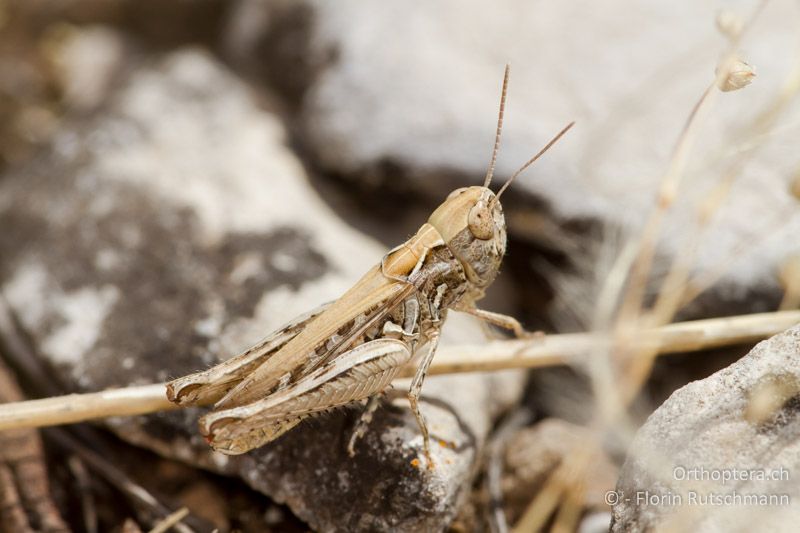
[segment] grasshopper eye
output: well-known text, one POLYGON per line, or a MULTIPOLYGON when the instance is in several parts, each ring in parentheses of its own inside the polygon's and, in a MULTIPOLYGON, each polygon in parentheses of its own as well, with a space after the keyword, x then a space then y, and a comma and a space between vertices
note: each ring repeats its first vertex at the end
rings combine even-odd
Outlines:
POLYGON ((494 234, 494 230, 492 217, 489 208, 483 201, 479 201, 470 211, 468 217, 468 226, 471 233, 477 238, 483 240, 488 240, 492 238, 494 234))

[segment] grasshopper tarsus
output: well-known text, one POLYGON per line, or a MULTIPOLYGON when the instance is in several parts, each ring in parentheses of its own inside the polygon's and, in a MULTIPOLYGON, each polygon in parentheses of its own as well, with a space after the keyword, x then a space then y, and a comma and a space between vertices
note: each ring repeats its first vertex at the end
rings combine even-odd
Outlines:
POLYGON ((415 416, 423 437, 423 453, 426 459, 427 465, 429 470, 434 470, 434 463, 431 451, 430 437, 424 417, 419 406, 418 394, 416 395, 410 391, 408 397, 409 402, 411 409, 415 416))

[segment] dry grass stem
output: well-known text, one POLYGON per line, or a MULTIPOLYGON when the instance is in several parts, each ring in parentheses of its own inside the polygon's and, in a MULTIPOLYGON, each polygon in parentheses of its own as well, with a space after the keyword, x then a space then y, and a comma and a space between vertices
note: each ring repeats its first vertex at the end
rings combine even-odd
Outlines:
MULTIPOLYGON (((523 368, 535 368, 578 363, 599 349, 609 349, 616 343, 612 336, 590 333, 552 335, 530 340, 497 341, 481 345, 442 347, 430 368, 429 374, 443 374, 523 368)), ((166 399, 164 383, 83 394, 78 394, 0 405, 0 430, 23 427, 35 427, 66 424, 104 417, 137 415, 180 408, 166 399)), ((698 351, 723 346, 757 341, 778 333, 800 322, 800 311, 785 311, 685 322, 641 331, 630 339, 632 348, 652 350, 660 354, 698 351)), ((401 377, 412 377, 415 369, 410 366, 404 369, 401 377)))
POLYGON ((563 461, 550 475, 539 492, 529 505, 520 519, 513 529, 513 533, 528 533, 538 531, 543 531, 548 520, 559 504, 559 501, 567 487, 563 479, 567 476, 568 464, 563 461))
POLYGON ((572 450, 552 472, 513 529, 513 533, 527 533, 535 531, 542 531, 553 513, 558 510, 554 524, 551 530, 560 533, 564 533, 574 530, 581 513, 583 494, 585 490, 585 478, 591 459, 596 451, 593 443, 587 443, 587 446, 572 450))
POLYGON ((180 523, 189 513, 188 508, 184 507, 172 513, 161 521, 148 532, 150 533, 164 533, 180 523))
POLYGON ((570 533, 578 531, 578 525, 583 511, 584 501, 584 497, 586 490, 585 473, 588 472, 588 464, 582 464, 572 475, 572 483, 557 513, 554 524, 551 530, 554 533, 570 533))
POLYGON ((800 307, 800 254, 791 257, 785 261, 781 268, 779 276, 784 292, 784 296, 779 308, 781 310, 792 310, 800 307))
POLYGON ((23 427, 39 427, 74 423, 92 419, 116 416, 130 416, 174 409, 179 407, 166 399, 165 384, 144 385, 84 394, 74 394, 57 397, 4 404, 0 408, 0 430, 23 427))

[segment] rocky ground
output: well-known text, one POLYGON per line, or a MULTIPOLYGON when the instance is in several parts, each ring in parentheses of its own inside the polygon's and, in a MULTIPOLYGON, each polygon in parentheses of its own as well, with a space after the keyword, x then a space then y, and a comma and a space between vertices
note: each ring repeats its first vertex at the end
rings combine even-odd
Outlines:
MULTIPOLYGON (((528 329, 558 333, 631 324, 647 312, 616 322, 608 291, 635 288, 635 279, 616 281, 651 213, 665 207, 652 240, 654 263, 643 306, 659 308, 660 294, 691 295, 658 320, 702 318, 797 308, 800 301, 797 129, 798 13, 790 2, 769 2, 739 39, 737 31, 757 4, 745 2, 720 16, 717 2, 624 2, 607 9, 585 0, 548 5, 509 0, 488 7, 475 1, 428 4, 256 0, 59 2, 0 0, 0 339, 10 367, 0 377, 16 374, 23 387, 3 400, 160 382, 215 364, 248 347, 295 316, 339 296, 389 249, 409 237, 453 188, 482 182, 490 154, 504 63, 513 64, 504 134, 494 188, 571 119, 577 126, 503 196, 510 249, 501 276, 487 292, 484 307, 519 317, 528 329), (752 85, 724 93, 714 87, 715 69, 730 48, 757 69, 752 85), (697 117, 701 130, 680 137, 687 118, 704 93, 697 117), (670 269, 686 274, 679 285, 659 286, 670 269), (663 176, 683 178, 664 193, 663 176), (679 140, 692 142, 685 160, 679 140)), ((404 400, 386 398, 352 459, 345 449, 360 409, 338 411, 313 419, 257 451, 233 458, 212 452, 197 431, 198 408, 122 419, 61 432, 24 433, 27 448, 46 468, 34 479, 52 498, 44 511, 28 502, 18 456, 0 454, 0 493, 14 513, 0 511, 0 530, 150 529, 170 509, 189 508, 185 526, 195 530, 502 531, 509 524, 530 529, 645 531, 659 526, 718 532, 749 523, 750 506, 662 506, 665 496, 707 492, 787 495, 791 505, 760 506, 758 521, 778 529, 796 520, 796 466, 798 330, 792 329, 761 344, 729 347, 656 361, 622 417, 614 414, 596 359, 608 356, 615 389, 627 386, 625 344, 565 367, 430 377, 425 383, 422 408, 434 435, 435 471, 418 467, 422 438, 404 400), (786 469, 790 478, 722 485, 675 480, 675 469, 786 469), (661 504, 607 496, 652 493, 661 504), (131 483, 155 495, 144 503, 131 483)), ((484 330, 473 319, 452 314, 441 345, 485 344, 484 330)))

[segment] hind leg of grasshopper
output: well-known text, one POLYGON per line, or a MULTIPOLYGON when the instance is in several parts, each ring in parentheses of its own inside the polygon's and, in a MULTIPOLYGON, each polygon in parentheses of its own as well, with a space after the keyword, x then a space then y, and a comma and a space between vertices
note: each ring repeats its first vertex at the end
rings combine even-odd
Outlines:
POLYGON ((428 464, 428 469, 434 469, 434 464, 430 450, 430 438, 428 429, 424 418, 419 407, 419 399, 423 382, 436 351, 438 344, 440 332, 438 328, 429 334, 429 348, 418 368, 412 381, 408 395, 408 399, 412 410, 415 416, 423 436, 424 453, 428 464))
POLYGON ((394 339, 377 339, 357 346, 339 355, 329 363, 317 369, 288 386, 257 401, 237 407, 211 412, 200 419, 201 432, 216 450, 229 454, 241 454, 270 442, 299 423, 303 418, 373 396, 385 390, 411 357, 411 351, 407 343, 394 339))

